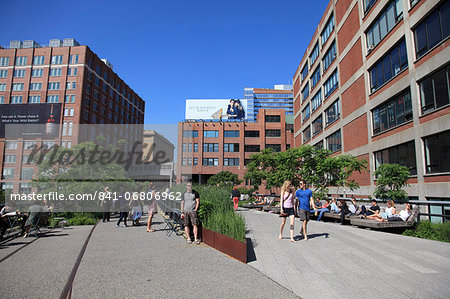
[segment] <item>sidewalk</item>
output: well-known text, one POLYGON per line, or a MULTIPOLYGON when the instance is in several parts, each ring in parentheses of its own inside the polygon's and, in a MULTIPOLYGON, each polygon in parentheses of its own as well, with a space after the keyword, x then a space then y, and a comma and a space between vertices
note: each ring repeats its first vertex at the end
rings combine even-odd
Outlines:
MULTIPOLYGON (((253 240, 256 260, 248 264, 303 298, 450 298, 450 244, 446 243, 409 237, 336 224, 312 221, 308 225, 309 241, 301 240, 294 244, 289 241, 289 222, 284 229, 284 240, 278 240, 281 219, 274 214, 252 210, 241 209, 241 213, 245 218, 249 232, 247 236, 253 240)), ((299 237, 300 223, 296 218, 294 233, 299 237)))
MULTIPOLYGON (((294 294, 254 269, 219 252, 206 245, 188 245, 183 237, 177 236, 166 237, 166 232, 162 230, 164 226, 161 216, 154 217, 156 233, 146 233, 146 226, 121 228, 116 228, 114 221, 107 223, 99 223, 93 233, 75 277, 73 285, 72 298, 103 298, 107 297, 118 298, 221 298, 225 296, 231 298, 298 298, 294 294)), ((0 271, 3 277, 0 289, 0 298, 58 298, 76 261, 79 252, 92 226, 81 226, 60 230, 47 237, 42 237, 20 250, 10 257, 0 263, 0 271)), ((17 242, 30 242, 31 238, 19 238, 17 242)), ((6 244, 4 249, 0 250, 0 257, 8 255, 2 250, 8 250, 6 244)))

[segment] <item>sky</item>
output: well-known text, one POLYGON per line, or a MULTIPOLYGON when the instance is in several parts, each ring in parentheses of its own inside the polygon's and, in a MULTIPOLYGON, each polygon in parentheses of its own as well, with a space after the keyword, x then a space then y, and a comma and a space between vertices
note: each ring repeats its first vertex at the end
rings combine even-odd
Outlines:
POLYGON ((99 57, 108 59, 114 65, 114 70, 146 103, 144 123, 149 124, 175 124, 184 120, 185 99, 216 99, 243 98, 244 87, 271 88, 276 84, 292 84, 292 78, 328 3, 328 0, 305 1, 301 0, 261 1, 214 1, 181 0, 147 1, 100 1, 90 0, 68 1, 0 0, 0 9, 3 13, 0 19, 0 45, 9 46, 9 40, 34 40, 43 45, 55 38, 75 38, 80 44, 89 46, 99 57))

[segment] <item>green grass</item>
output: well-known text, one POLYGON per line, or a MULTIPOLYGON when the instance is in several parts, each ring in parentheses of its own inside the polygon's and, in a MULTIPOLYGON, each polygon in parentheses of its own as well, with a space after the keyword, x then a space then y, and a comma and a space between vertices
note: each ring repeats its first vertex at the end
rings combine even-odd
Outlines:
POLYGON ((62 213, 58 213, 53 216, 58 218, 63 217, 65 218, 63 220, 50 218, 49 221, 49 226, 51 227, 58 226, 60 222, 64 221, 67 222, 63 225, 66 226, 89 225, 94 225, 100 217, 101 213, 90 213, 70 212, 66 212, 62 213))
POLYGON ((435 240, 445 242, 450 242, 450 222, 438 223, 432 223, 429 221, 420 221, 414 229, 409 229, 404 232, 403 235, 411 236, 421 238, 435 240))

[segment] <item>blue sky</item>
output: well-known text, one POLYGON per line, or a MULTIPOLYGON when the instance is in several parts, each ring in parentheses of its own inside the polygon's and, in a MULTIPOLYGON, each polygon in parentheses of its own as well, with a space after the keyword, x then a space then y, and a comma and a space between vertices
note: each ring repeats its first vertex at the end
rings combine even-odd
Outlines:
POLYGON ((0 0, 0 9, 3 13, 0 19, 0 45, 8 46, 10 40, 24 40, 31 39, 46 45, 50 39, 74 37, 80 44, 87 45, 101 58, 106 58, 114 65, 114 69, 146 102, 145 124, 174 124, 184 119, 185 99, 220 98, 243 98, 243 87, 272 88, 274 84, 290 84, 294 73, 328 3, 324 0, 312 1, 198 1, 194 0, 138 1, 46 1, 0 0))

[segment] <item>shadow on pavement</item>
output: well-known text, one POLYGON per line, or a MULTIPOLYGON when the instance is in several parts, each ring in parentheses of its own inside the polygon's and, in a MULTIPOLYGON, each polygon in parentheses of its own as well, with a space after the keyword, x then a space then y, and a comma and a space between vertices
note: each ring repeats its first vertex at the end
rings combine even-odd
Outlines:
POLYGON ((247 263, 250 262, 256 261, 256 255, 254 249, 252 240, 250 238, 246 238, 247 248, 247 263))

